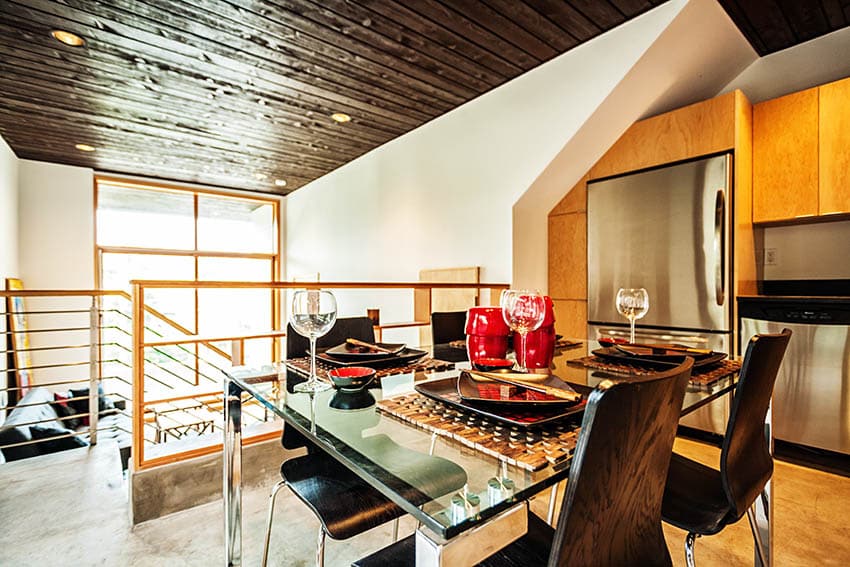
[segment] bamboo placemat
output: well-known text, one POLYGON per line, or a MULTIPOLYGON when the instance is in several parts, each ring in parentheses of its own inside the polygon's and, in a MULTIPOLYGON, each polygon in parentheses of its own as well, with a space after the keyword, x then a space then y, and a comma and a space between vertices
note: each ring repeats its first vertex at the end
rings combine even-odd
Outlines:
MULTIPOLYGON (((709 389, 714 383, 739 371, 741 366, 740 362, 732 360, 724 360, 715 364, 704 367, 693 368, 690 384, 704 390, 709 389)), ((595 369, 639 375, 653 374, 659 371, 658 367, 651 367, 637 363, 629 364, 603 359, 596 356, 588 356, 567 361, 567 363, 595 369)))
POLYGON ((531 471, 543 470, 546 466, 568 462, 574 452, 580 427, 568 420, 535 428, 523 428, 494 421, 472 411, 464 412, 415 392, 379 401, 377 405, 379 410, 398 419, 439 435, 456 441, 466 446, 523 469, 531 471))
MULTIPOLYGON (((385 368, 376 371, 376 378, 394 375, 425 371, 435 372, 440 371, 451 370, 455 367, 454 363, 440 360, 426 356, 408 365, 385 368)), ((288 359, 286 362, 287 366, 300 373, 308 376, 310 369, 310 358, 307 357, 288 359)), ((316 370, 319 375, 325 375, 326 372, 336 367, 317 358, 316 363, 316 370)), ((363 362, 363 366, 369 366, 367 362, 363 362)))

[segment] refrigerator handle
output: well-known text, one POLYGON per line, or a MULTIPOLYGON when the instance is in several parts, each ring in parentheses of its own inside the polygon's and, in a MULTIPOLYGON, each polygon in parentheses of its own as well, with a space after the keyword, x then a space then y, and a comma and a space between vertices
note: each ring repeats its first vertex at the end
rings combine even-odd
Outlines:
POLYGON ((726 269, 726 257, 725 253, 726 245, 726 232, 725 217, 726 206, 725 191, 719 188, 716 193, 715 202, 714 229, 715 267, 715 292, 717 305, 722 306, 725 304, 725 280, 724 276, 726 269))

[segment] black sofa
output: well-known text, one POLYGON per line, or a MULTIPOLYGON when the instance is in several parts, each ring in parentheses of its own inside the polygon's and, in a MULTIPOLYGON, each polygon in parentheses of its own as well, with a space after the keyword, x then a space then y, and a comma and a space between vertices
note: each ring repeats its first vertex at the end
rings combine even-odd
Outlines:
MULTIPOLYGON (((63 398, 88 396, 88 389, 71 390, 66 394, 56 395, 45 387, 37 387, 30 390, 9 413, 0 428, 0 446, 34 440, 43 440, 38 443, 0 448, 0 462, 18 460, 89 445, 88 425, 74 415, 88 412, 88 399, 67 401, 63 398), (56 436, 74 434, 60 439, 56 436)), ((121 413, 106 395, 99 395, 98 440, 114 439, 121 450, 122 464, 126 469, 131 443, 131 424, 129 418, 121 413)))

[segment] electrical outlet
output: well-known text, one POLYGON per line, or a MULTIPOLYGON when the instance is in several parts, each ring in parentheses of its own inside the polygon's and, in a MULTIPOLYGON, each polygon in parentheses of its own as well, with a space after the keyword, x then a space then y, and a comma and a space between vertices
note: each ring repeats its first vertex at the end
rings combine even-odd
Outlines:
POLYGON ((776 248, 766 248, 764 251, 764 266, 774 266, 778 264, 778 252, 776 248))

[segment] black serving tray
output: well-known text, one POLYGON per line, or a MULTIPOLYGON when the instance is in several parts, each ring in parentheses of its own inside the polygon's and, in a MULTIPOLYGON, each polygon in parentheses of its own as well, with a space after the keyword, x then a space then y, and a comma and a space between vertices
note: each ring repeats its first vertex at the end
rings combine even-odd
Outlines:
POLYGON ((592 388, 582 385, 570 384, 576 391, 582 394, 584 399, 580 402, 568 407, 540 407, 526 408, 492 404, 481 404, 462 400, 458 392, 457 377, 443 379, 419 383, 415 385, 415 390, 425 396, 463 411, 473 412, 500 422, 524 428, 539 426, 582 414, 586 405, 586 400, 592 388))
POLYGON ((428 354, 427 351, 409 348, 406 348, 397 355, 387 355, 383 357, 366 360, 343 360, 336 358, 329 354, 325 353, 317 353, 316 358, 327 364, 337 367, 356 366, 363 366, 375 369, 380 369, 407 365, 419 359, 428 354))

